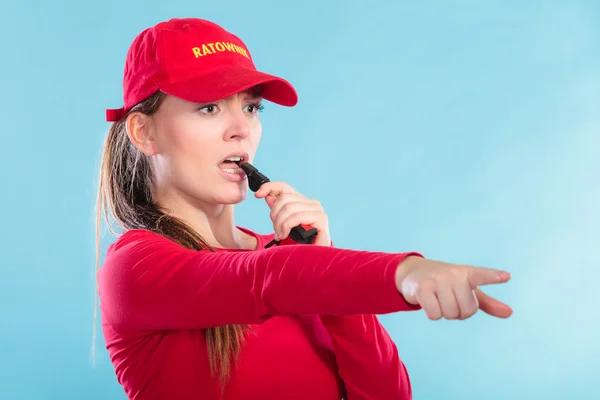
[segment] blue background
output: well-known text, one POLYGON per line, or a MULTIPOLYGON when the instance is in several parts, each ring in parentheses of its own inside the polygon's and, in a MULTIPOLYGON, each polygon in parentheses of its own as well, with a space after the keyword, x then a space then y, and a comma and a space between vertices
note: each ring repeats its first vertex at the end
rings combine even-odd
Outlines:
MULTIPOLYGON (((595 291, 600 277, 600 134, 600 3, 575 1, 431 1, 426 4, 384 1, 303 2, 259 1, 105 1, 101 2, 5 0, 0 3, 2 154, 0 161, 2 226, 0 233, 0 399, 125 399, 107 356, 101 335, 96 342, 96 367, 90 364, 94 292, 94 203, 101 146, 109 124, 104 121, 104 108, 121 106, 121 81, 125 53, 137 32, 167 18, 194 16, 213 20, 243 38, 261 69, 289 78, 300 92, 300 104, 291 110, 267 103, 263 114, 264 134, 256 165, 273 179, 284 179, 306 195, 320 200, 329 214, 334 241, 338 247, 392 251, 418 250, 431 258, 511 270, 513 278, 510 283, 487 290, 515 308, 514 317, 499 321, 481 313, 466 321, 429 321, 422 312, 382 316, 411 374, 415 399, 598 399, 600 305, 595 291)), ((238 208, 239 224, 265 233, 271 229, 266 204, 251 197, 238 208)), ((103 235, 104 249, 113 238, 103 235)))

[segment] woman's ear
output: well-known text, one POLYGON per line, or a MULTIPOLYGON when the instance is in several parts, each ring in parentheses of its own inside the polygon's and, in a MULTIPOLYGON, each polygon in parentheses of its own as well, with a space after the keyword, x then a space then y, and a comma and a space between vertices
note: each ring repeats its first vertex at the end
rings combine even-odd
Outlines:
POLYGON ((133 112, 126 118, 125 125, 127 134, 131 142, 136 148, 147 156, 151 156, 157 154, 156 144, 153 133, 153 122, 151 117, 140 112, 133 112))

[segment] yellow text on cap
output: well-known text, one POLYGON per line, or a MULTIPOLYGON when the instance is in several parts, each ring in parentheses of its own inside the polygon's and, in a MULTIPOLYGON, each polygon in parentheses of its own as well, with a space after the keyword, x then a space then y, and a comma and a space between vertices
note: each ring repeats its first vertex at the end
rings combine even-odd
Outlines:
POLYGON ((239 53, 249 59, 250 59, 249 55, 245 49, 239 46, 232 43, 224 42, 217 42, 215 43, 210 43, 204 44, 200 47, 193 47, 192 50, 196 58, 212 54, 219 52, 223 52, 227 51, 239 53))

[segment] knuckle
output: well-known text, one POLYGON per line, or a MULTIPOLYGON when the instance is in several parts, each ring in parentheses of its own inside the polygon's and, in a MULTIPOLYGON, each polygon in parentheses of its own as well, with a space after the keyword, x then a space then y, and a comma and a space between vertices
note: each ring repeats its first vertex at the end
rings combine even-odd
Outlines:
POLYGON ((422 297, 433 291, 434 287, 435 287, 434 283, 430 280, 424 280, 417 286, 416 291, 417 296, 422 297))
POLYGON ((463 311, 458 319, 461 320, 465 320, 471 317, 474 313, 469 312, 467 311, 463 311))
POLYGON ((280 212, 284 213, 288 213, 292 207, 292 203, 288 203, 290 202, 283 204, 280 208, 280 212))
POLYGON ((278 216, 287 218, 290 215, 294 208, 294 204, 292 203, 286 202, 288 203, 283 204, 278 207, 277 214, 278 216))
POLYGON ((432 320, 438 320, 442 318, 442 313, 436 310, 427 310, 426 313, 429 319, 432 320))
POLYGON ((449 320, 455 320, 459 318, 460 316, 460 314, 458 310, 452 310, 447 313, 446 318, 449 320))
POLYGON ((434 279, 439 282, 444 281, 456 281, 461 279, 466 278, 466 273, 461 267, 451 267, 440 269, 434 272, 433 275, 434 279))
POLYGON ((289 217, 287 220, 289 224, 297 225, 302 219, 305 213, 301 212, 293 212, 289 217))
POLYGON ((431 277, 433 281, 437 282, 445 280, 448 274, 448 268, 444 268, 446 269, 439 269, 432 272, 431 277))
POLYGON ((468 279, 469 273, 469 267, 465 266, 457 266, 456 268, 455 266, 456 274, 462 279, 468 279))
POLYGON ((286 201, 287 201, 288 197, 289 197, 287 193, 279 192, 274 192, 274 194, 277 198, 276 202, 278 203, 282 203, 286 201))
POLYGON ((462 316, 462 319, 466 319, 472 316, 477 313, 477 308, 475 307, 471 307, 464 311, 464 312, 462 316))
POLYGON ((272 209, 274 210, 271 210, 270 214, 270 218, 274 223, 277 215, 277 213, 276 209, 272 209))
POLYGON ((473 302, 473 303, 466 307, 466 313, 470 316, 475 314, 478 310, 478 304, 475 302, 473 302))
POLYGON ((289 232, 295 224, 294 219, 295 221, 295 219, 294 215, 290 215, 285 221, 284 220, 281 224, 282 229, 286 232, 285 233, 289 232))
MULTIPOLYGON (((310 215, 311 214, 310 211, 303 210, 299 210, 293 214, 295 219, 299 221, 302 220, 307 219, 310 215)), ((304 222, 303 220, 302 222, 304 222)))
POLYGON ((464 276, 464 269, 463 269, 460 267, 453 267, 448 269, 450 270, 448 271, 449 275, 453 277, 454 278, 459 278, 463 276, 464 276))

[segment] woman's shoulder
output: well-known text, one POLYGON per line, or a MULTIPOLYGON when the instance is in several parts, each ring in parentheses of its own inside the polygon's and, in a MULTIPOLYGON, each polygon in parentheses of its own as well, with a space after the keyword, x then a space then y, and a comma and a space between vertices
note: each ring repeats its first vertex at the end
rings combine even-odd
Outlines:
MULTIPOLYGON (((109 254, 124 247, 155 245, 168 246, 176 246, 181 247, 177 243, 164 236, 150 230, 144 229, 132 229, 122 232, 117 238, 107 249, 107 254, 109 254)), ((264 234, 246 227, 238 226, 236 227, 246 234, 253 236, 257 239, 257 248, 260 249, 274 239, 274 233, 264 234)))
POLYGON ((132 230, 127 230, 117 236, 116 240, 108 246, 107 253, 110 253, 118 249, 135 244, 155 244, 162 243, 167 244, 171 241, 167 238, 153 231, 144 229, 130 229, 132 230))
POLYGON ((146 258, 149 254, 160 253, 186 252, 190 250, 185 249, 167 238, 153 231, 142 229, 131 229, 118 234, 116 238, 106 249, 103 265, 103 270, 111 266, 134 265, 146 258))

